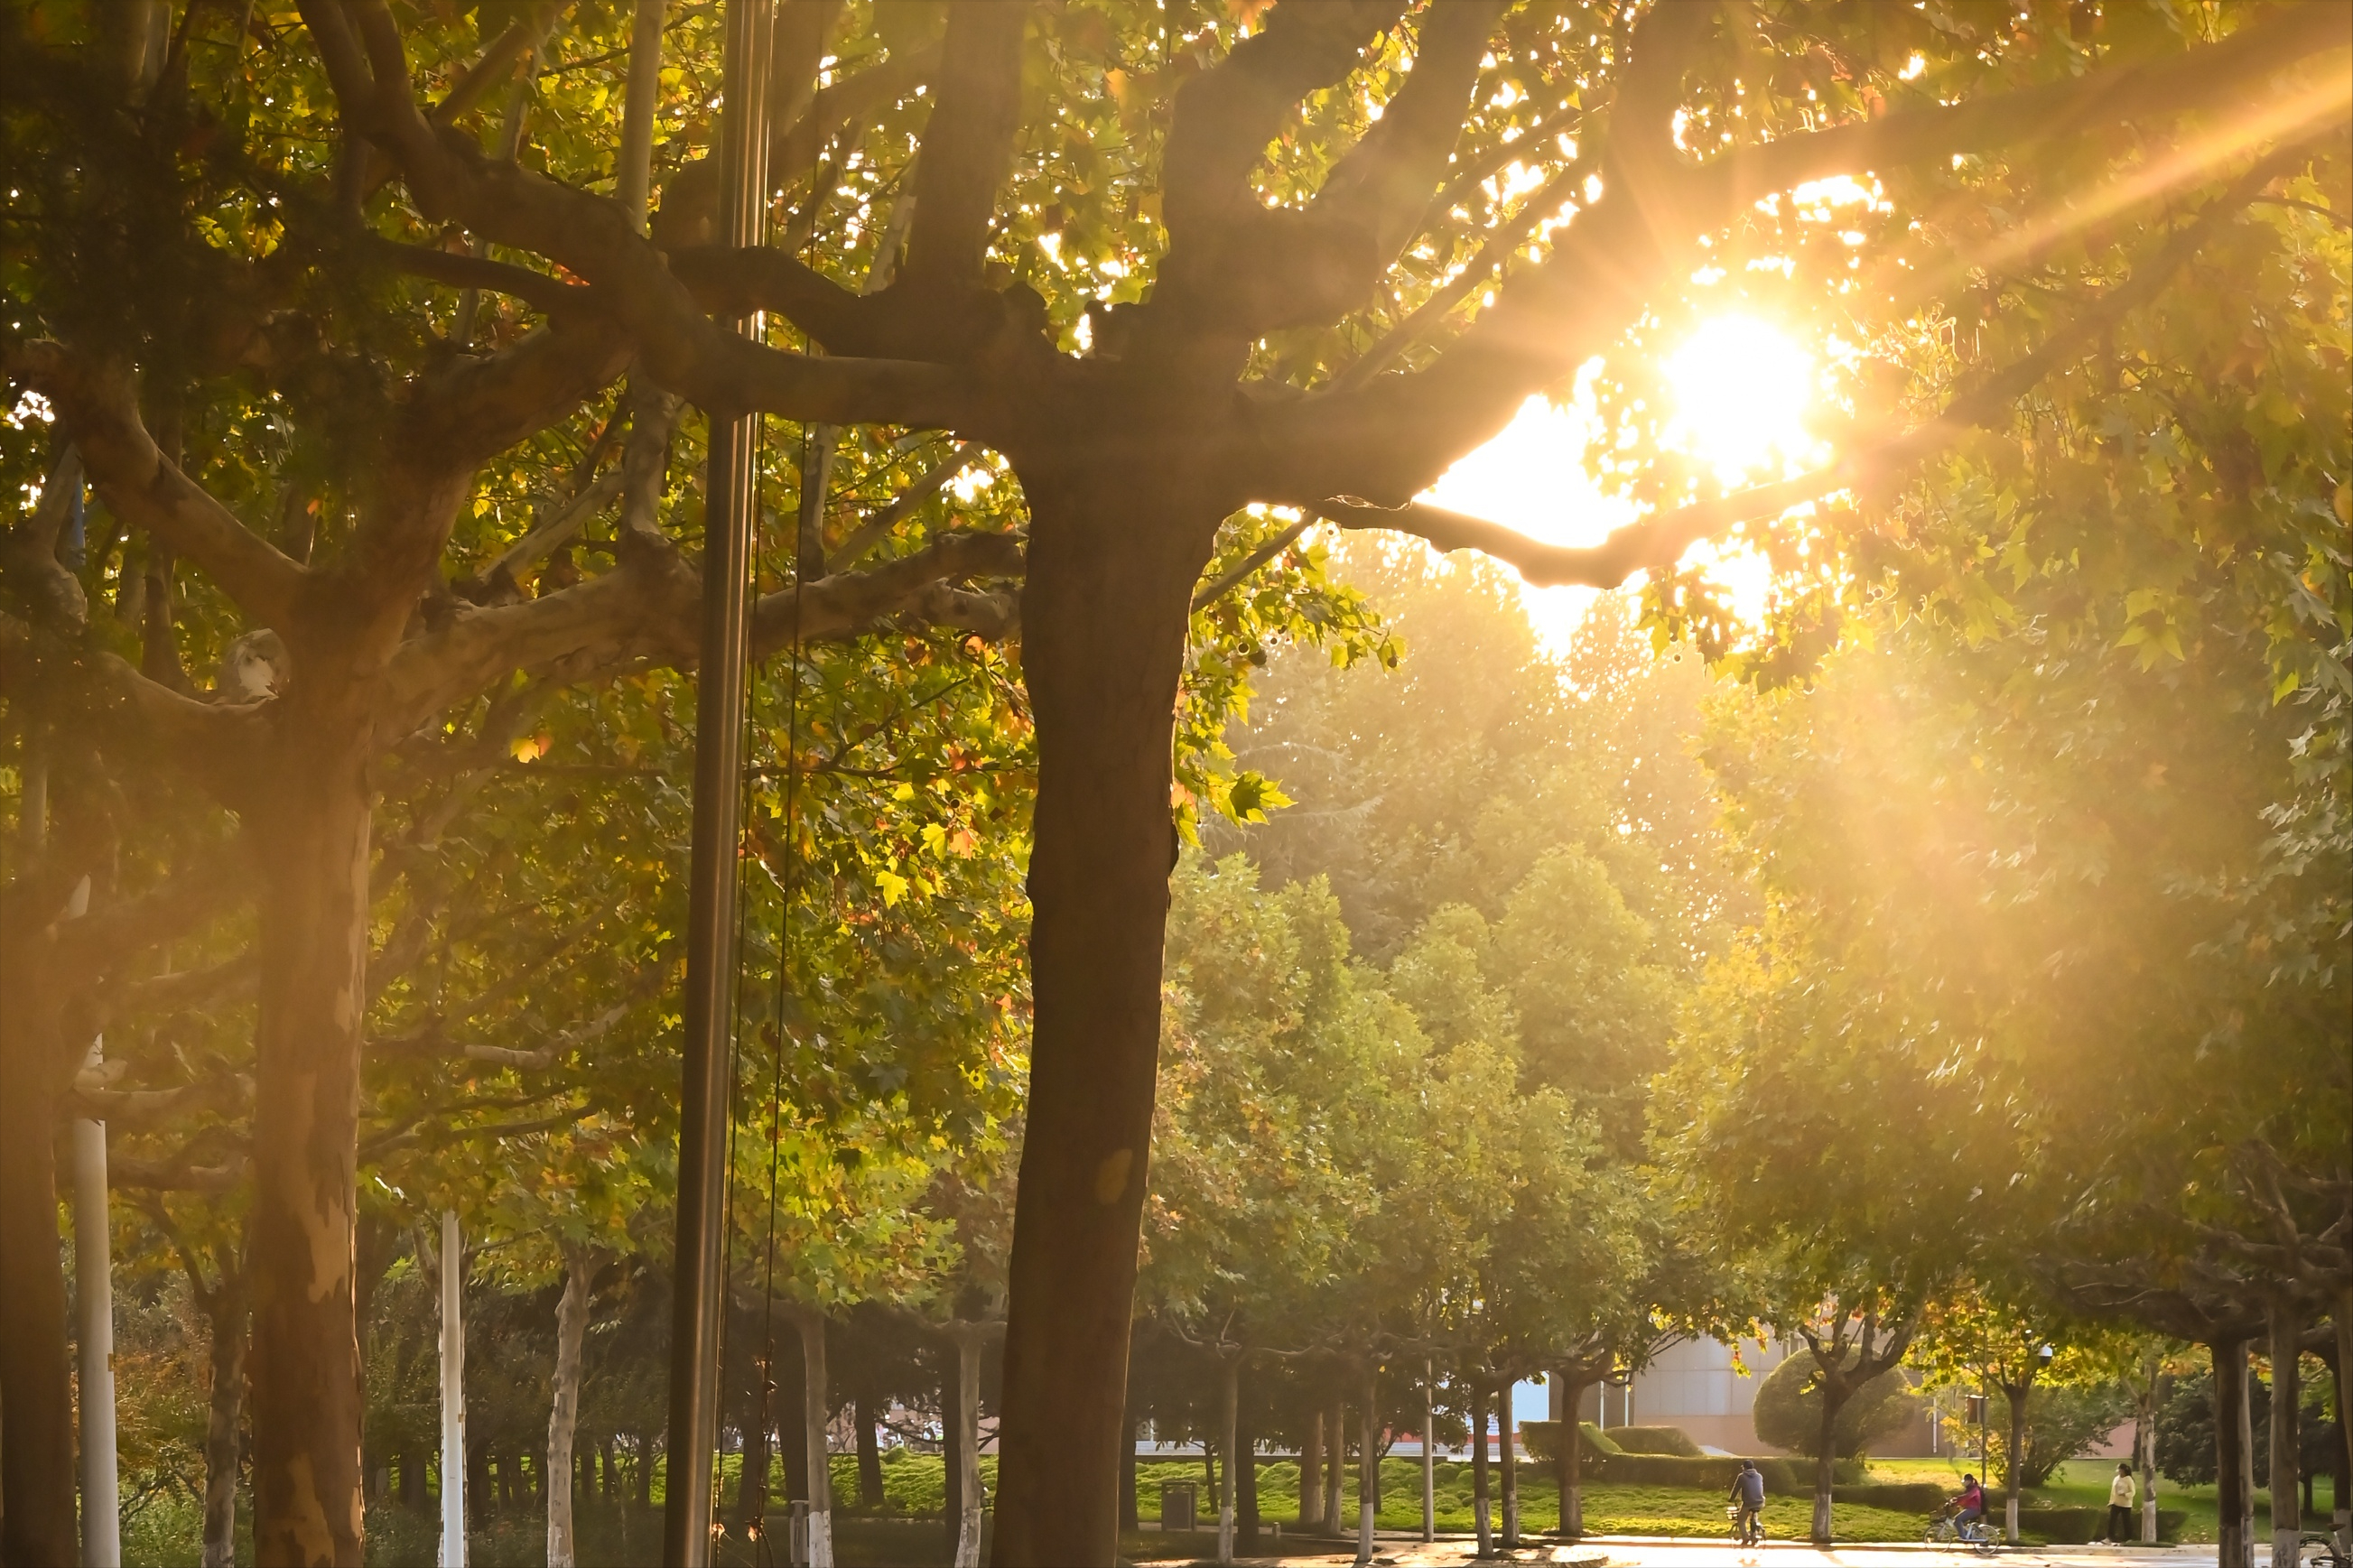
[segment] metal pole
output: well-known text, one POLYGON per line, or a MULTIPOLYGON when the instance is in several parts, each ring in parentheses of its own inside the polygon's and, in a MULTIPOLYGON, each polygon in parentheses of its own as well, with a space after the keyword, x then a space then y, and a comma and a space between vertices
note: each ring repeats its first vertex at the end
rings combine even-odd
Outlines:
MULTIPOLYGON (((683 1006, 683 1060, 663 1560, 670 1568, 705 1568, 712 1559, 712 1453, 716 1438, 732 1026, 742 754, 748 656, 747 569, 756 503, 754 467, 756 416, 712 410, 706 492, 703 616, 699 677, 687 971, 683 1006)), ((719 228, 723 243, 742 247, 760 244, 765 218, 765 107, 771 0, 729 0, 725 19, 719 228)), ((757 316, 735 323, 744 336, 758 334, 757 316)))
MULTIPOLYGON (((79 1309, 80 1471, 83 1568, 121 1568, 117 1455, 115 1381, 113 1373, 107 1141, 104 1122, 77 1118, 71 1128, 78 1304, 79 1309)), ((87 902, 89 884, 86 879, 77 889, 69 914, 80 914, 87 902)), ((85 1066, 96 1067, 102 1058, 102 1036, 91 1045, 85 1066)))
POLYGON ((466 1568, 467 1550, 465 1498, 466 1458, 462 1286, 463 1258, 459 1217, 453 1209, 442 1215, 440 1258, 440 1394, 441 1414, 440 1492, 442 1531, 438 1559, 440 1568, 466 1568))

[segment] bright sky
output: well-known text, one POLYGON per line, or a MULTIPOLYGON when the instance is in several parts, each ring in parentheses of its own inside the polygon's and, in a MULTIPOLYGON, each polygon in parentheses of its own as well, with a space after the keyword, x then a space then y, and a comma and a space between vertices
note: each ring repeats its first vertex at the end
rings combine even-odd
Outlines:
MULTIPOLYGON (((1676 405, 1662 434, 1667 441, 1708 461, 1727 487, 1778 478, 1821 460, 1822 449, 1801 425, 1816 382, 1815 365, 1802 348, 1776 328, 1753 317, 1726 314, 1704 323, 1672 353, 1666 365, 1676 405)), ((1599 426, 1589 407, 1556 407, 1542 397, 1530 397, 1502 434, 1456 464, 1420 500, 1507 525, 1549 543, 1595 545, 1635 516, 1630 504, 1602 494, 1587 468, 1584 454, 1599 426)), ((1745 551, 1700 544, 1693 552, 1730 591, 1736 608, 1747 619, 1760 618, 1768 577, 1763 561, 1745 551)), ((1548 644, 1562 646, 1598 596, 1593 589, 1567 586, 1524 589, 1531 617, 1548 644)))

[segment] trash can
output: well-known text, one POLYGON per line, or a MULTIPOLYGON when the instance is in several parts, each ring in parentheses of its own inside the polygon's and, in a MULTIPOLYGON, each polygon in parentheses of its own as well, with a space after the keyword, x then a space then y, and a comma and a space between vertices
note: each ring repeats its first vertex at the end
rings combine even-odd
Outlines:
POLYGON ((1198 1485, 1189 1482, 1164 1482, 1161 1490, 1161 1526, 1163 1532, 1178 1531, 1190 1532, 1197 1529, 1198 1485))

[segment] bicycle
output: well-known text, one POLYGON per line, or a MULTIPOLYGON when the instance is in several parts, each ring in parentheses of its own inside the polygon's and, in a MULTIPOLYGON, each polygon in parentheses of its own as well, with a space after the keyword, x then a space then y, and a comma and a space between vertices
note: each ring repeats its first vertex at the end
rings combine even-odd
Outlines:
POLYGON ((2348 1559, 2339 1548, 2333 1535, 2323 1532, 2306 1531, 2300 1536, 2297 1560, 2298 1568, 2353 1568, 2353 1559, 2348 1559))
POLYGON ((1736 1541, 1744 1547, 1754 1547, 1762 1544, 1761 1510, 1752 1510, 1745 1509, 1738 1505, 1727 1504, 1725 1510, 1727 1517, 1732 1522, 1732 1530, 1736 1541))
POLYGON ((1945 1510, 1932 1515, 1923 1539, 1929 1544, 1965 1545, 1983 1554, 1991 1554, 1999 1551, 1999 1542, 1983 1521, 1962 1521, 1952 1511, 1945 1510))

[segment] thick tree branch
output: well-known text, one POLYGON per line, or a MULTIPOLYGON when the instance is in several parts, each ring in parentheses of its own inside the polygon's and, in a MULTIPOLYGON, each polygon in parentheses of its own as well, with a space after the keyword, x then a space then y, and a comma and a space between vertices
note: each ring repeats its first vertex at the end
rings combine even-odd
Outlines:
POLYGON ((888 503, 846 535, 832 555, 831 567, 837 572, 848 569, 902 522, 936 495, 968 467, 980 451, 976 443, 959 443, 946 458, 919 476, 888 503))
POLYGON ((997 192, 1010 172, 1019 123, 1021 50, 1030 8, 1025 0, 999 0, 988 5, 951 6, 935 99, 923 135, 915 182, 916 212, 903 281, 910 291, 952 297, 977 289, 997 192))
POLYGON ((1577 584, 1616 588, 1636 572, 1670 567, 1690 545, 1743 521, 1777 516, 1795 506, 1889 476, 1946 447, 1972 429, 1993 426, 2007 419, 2017 400, 2126 314, 2154 299, 2224 220, 2238 213, 2296 152, 2289 148, 2256 163, 2125 279, 2090 304, 2070 311, 2063 325, 2021 360, 1971 378, 1935 420, 1865 447, 1812 472, 1656 514, 1618 530, 1598 547, 1548 545, 1503 525, 1416 501, 1396 511, 1343 500, 1320 502, 1314 510, 1345 529, 1386 528, 1419 536, 1440 551, 1475 549, 1513 565, 1532 585, 1577 584))
POLYGON ((1314 222, 1358 228, 1369 235, 1379 268, 1386 269, 1416 233, 1459 139, 1493 30, 1507 7, 1503 0, 1454 0, 1421 13, 1413 69, 1379 120, 1332 170, 1309 209, 1314 222))
POLYGON ((139 418, 136 386, 127 365, 92 361, 53 341, 38 340, 20 345, 7 356, 7 379, 27 383, 51 400, 102 500, 122 519, 206 571, 257 625, 276 626, 290 619, 307 572, 248 528, 163 455, 139 418))
MULTIPOLYGON (((610 314, 635 345, 647 374, 707 407, 769 410, 794 417, 843 423, 955 424, 965 408, 961 380, 940 366, 851 358, 815 359, 772 350, 723 331, 705 315, 617 203, 485 158, 468 138, 433 129, 415 106, 398 29, 383 0, 355 0, 346 8, 313 0, 301 9, 323 46, 350 16, 359 23, 375 71, 370 99, 344 101, 345 111, 376 126, 399 160, 413 198, 428 216, 459 221, 480 237, 549 258, 607 297, 610 314)), ((346 73, 334 73, 340 94, 346 73)))
MULTIPOLYGON (((1357 224, 1317 223, 1308 212, 1267 209, 1253 192, 1250 177, 1269 142, 1303 97, 1345 79, 1368 42, 1397 24, 1403 0, 1321 0, 1276 5, 1263 28, 1179 90, 1164 163, 1164 218, 1171 239, 1149 310, 1155 341, 1179 342, 1203 326, 1246 340, 1279 327, 1332 318, 1378 279, 1382 262, 1373 233, 1357 224)), ((1438 176, 1434 171, 1415 202, 1416 217, 1438 176)), ((1484 1, 1460 8, 1486 16, 1484 1)))
MULTIPOLYGON (((657 567, 618 570, 528 603, 481 608, 461 605, 445 625, 405 644, 386 667, 379 732, 404 735, 448 706, 519 671, 575 681, 634 665, 691 666, 697 656, 701 584, 697 566, 673 554, 657 567)), ((773 650, 797 637, 804 642, 853 637, 893 616, 909 616, 998 637, 1009 630, 1015 611, 999 596, 965 594, 956 584, 974 579, 1018 575, 1021 569, 1021 541, 1009 534, 947 534, 921 550, 866 572, 839 574, 761 599, 754 609, 754 651, 773 650)))
POLYGON ((371 236, 367 241, 368 250, 402 272, 467 289, 486 289, 509 295, 552 317, 569 319, 595 313, 596 305, 595 291, 528 268, 485 258, 390 241, 371 236))
MULTIPOLYGON (((1253 486, 1260 494, 1352 494, 1402 506, 1459 457, 1504 426, 1526 395, 1554 382, 1615 339, 1695 251, 1696 238, 1760 195, 1808 178, 1938 161, 1960 151, 1991 151, 2070 134, 2112 121, 2224 110, 2244 103, 2250 82, 2343 42, 2325 6, 2287 7, 2221 43, 2161 61, 2106 68, 2073 81, 1935 109, 1915 110, 1736 151, 1701 165, 1625 174, 1568 226, 1548 260, 1522 278, 1427 370, 1271 410, 1262 437, 1269 464, 1296 482, 1253 486)), ((2332 78, 2298 100, 2305 123, 2342 115, 2348 84, 2332 78)))

